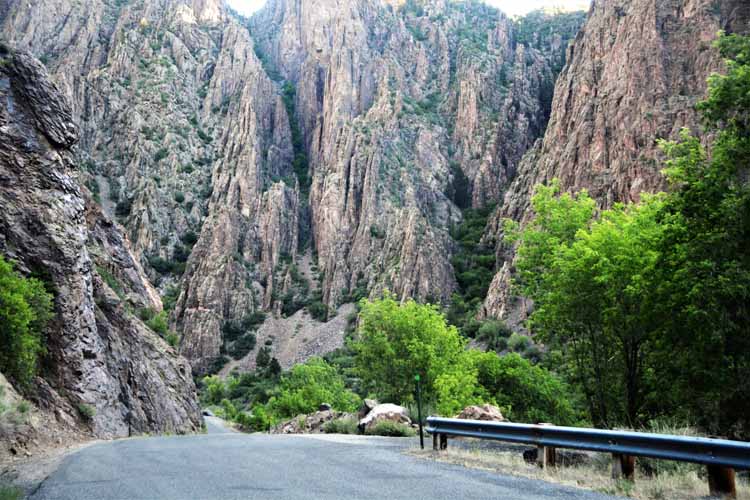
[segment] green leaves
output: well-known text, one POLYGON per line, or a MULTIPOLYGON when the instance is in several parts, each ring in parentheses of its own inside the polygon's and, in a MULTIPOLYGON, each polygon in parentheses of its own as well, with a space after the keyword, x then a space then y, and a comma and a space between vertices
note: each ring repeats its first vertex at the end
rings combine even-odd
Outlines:
POLYGON ((275 418, 287 418, 316 411, 321 403, 327 403, 337 410, 351 412, 356 410, 361 402, 358 396, 346 388, 343 378, 339 375, 335 368, 319 358, 312 358, 304 364, 297 365, 288 373, 282 376, 280 387, 278 394, 270 399, 268 407, 275 418))
POLYGON ((43 331, 46 324, 52 317, 52 296, 46 291, 43 282, 32 278, 24 278, 14 271, 12 265, 0 255, 0 371, 21 386, 28 387, 37 371, 38 357, 45 352, 43 331))

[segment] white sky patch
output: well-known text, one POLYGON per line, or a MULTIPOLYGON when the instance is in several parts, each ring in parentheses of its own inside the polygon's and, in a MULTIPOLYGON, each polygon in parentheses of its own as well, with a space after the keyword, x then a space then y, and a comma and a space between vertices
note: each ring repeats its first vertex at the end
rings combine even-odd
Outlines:
MULTIPOLYGON (((485 2, 496 7, 511 16, 519 15, 523 15, 532 10, 543 8, 559 8, 565 10, 587 10, 590 3, 590 0, 485 0, 485 2)), ((228 4, 242 15, 249 16, 262 7, 266 2, 266 0, 227 0, 228 4)))

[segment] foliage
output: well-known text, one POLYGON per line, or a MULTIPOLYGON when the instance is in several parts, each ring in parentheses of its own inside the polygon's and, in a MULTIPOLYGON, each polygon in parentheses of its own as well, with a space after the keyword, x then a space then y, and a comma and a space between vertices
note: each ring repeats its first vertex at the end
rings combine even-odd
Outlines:
POLYGON ((96 413, 96 408, 91 405, 83 403, 79 403, 77 407, 78 412, 83 419, 88 421, 92 420, 96 413))
POLYGON ((331 405, 333 409, 350 412, 356 410, 361 402, 358 396, 346 388, 343 378, 337 373, 336 369, 320 358, 312 358, 304 364, 297 365, 288 373, 282 376, 278 394, 269 400, 268 407, 276 418, 287 418, 316 411, 320 404, 327 403, 331 405))
POLYGON ((358 421, 354 418, 342 418, 329 421, 323 427, 323 432, 331 434, 358 434, 358 421))
POLYGON ((384 420, 376 423, 375 425, 365 431, 365 435, 372 435, 394 437, 412 437, 416 435, 416 431, 407 425, 402 423, 384 420))
POLYGON ((47 292, 42 282, 34 278, 24 278, 13 269, 13 265, 0 255, 0 371, 24 388, 29 386, 38 368, 39 357, 45 353, 44 327, 53 316, 52 295, 47 292))
POLYGON ((0 484, 0 500, 23 500, 24 496, 23 490, 14 486, 0 484))
POLYGON ((571 425, 580 422, 580 416, 576 410, 571 391, 560 378, 542 367, 533 365, 518 354, 499 356, 492 352, 484 353, 472 350, 469 355, 477 371, 477 381, 484 389, 505 412, 507 417, 514 421, 531 423, 546 422, 562 425, 571 425))
POLYGON ((493 350, 497 352, 501 352, 505 350, 509 347, 509 339, 514 334, 505 323, 499 320, 487 320, 480 325, 477 331, 476 340, 487 345, 488 349, 493 350))
MULTIPOLYGON (((586 395, 593 420, 600 425, 635 424, 645 403, 651 381, 649 372, 642 369, 652 347, 650 304, 647 300, 651 276, 658 257, 654 247, 663 232, 655 217, 663 205, 663 197, 645 197, 642 204, 626 206, 618 205, 602 213, 598 220, 594 220, 594 203, 584 191, 576 199, 569 195, 557 196, 557 182, 548 187, 539 187, 532 201, 537 219, 518 235, 520 242, 517 264, 522 292, 536 302, 529 324, 540 339, 563 352, 574 371, 574 378, 586 395)), ((515 338, 515 348, 525 349, 522 338, 515 338)))
POLYGON ((415 375, 420 375, 425 399, 436 399, 435 380, 457 362, 463 351, 465 342, 461 339, 456 328, 447 324, 444 317, 435 306, 421 305, 411 300, 401 305, 388 293, 382 299, 371 301, 364 300, 360 303, 361 309, 357 340, 351 345, 356 353, 356 369, 365 390, 377 394, 382 400, 399 403, 410 401, 413 397, 415 375))
POLYGON ((299 182, 301 194, 306 197, 309 192, 311 181, 309 174, 309 168, 307 156, 305 150, 304 137, 298 123, 298 118, 296 112, 296 89, 291 82, 286 82, 282 89, 282 97, 288 114, 292 136, 292 143, 295 156, 293 160, 293 169, 299 182))
POLYGON ((478 309, 485 298, 495 273, 495 254, 493 246, 487 242, 483 242, 483 237, 488 218, 493 210, 492 205, 481 209, 468 209, 464 211, 462 223, 451 231, 451 235, 457 242, 459 246, 451 261, 455 271, 458 284, 458 291, 453 295, 448 314, 449 322, 457 326, 466 337, 475 337, 479 324, 474 319, 478 309))
POLYGON ((659 247, 654 304, 658 307, 659 356, 654 365, 659 379, 670 380, 671 390, 658 395, 659 411, 671 413, 688 411, 689 418, 711 433, 721 433, 743 438, 750 438, 750 387, 747 383, 750 372, 750 186, 748 179, 750 160, 750 38, 732 35, 720 37, 716 45, 727 62, 727 75, 713 75, 709 80, 709 97, 698 106, 714 139, 706 151, 699 140, 685 131, 680 141, 662 144, 669 158, 666 173, 672 185, 662 216, 665 233, 659 247))
POLYGON ((315 319, 322 322, 326 322, 328 319, 329 310, 328 306, 319 300, 313 300, 308 304, 307 309, 311 316, 315 319))

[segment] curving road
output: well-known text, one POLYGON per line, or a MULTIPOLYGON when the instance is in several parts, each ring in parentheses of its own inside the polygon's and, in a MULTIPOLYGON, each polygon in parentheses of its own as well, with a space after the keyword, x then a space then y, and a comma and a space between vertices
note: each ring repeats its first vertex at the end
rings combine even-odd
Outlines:
POLYGON ((208 434, 182 437, 137 438, 98 444, 81 450, 67 457, 57 469, 30 498, 37 500, 112 500, 265 499, 296 500, 321 499, 344 500, 367 499, 407 500, 430 499, 482 499, 543 500, 566 499, 605 500, 613 497, 520 478, 499 475, 416 458, 402 453, 404 449, 415 445, 413 440, 351 436, 281 436, 240 434, 224 428, 219 419, 207 418, 208 434))

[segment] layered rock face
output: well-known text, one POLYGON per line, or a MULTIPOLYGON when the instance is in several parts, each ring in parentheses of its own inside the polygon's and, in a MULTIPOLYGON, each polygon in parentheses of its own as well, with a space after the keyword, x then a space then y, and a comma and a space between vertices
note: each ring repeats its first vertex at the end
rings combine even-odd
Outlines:
MULTIPOLYGON (((699 133, 701 124, 693 105, 705 96, 707 77, 722 68, 722 63, 712 44, 719 30, 747 32, 750 13, 747 3, 735 0, 709 1, 595 0, 587 21, 568 51, 568 63, 557 81, 549 124, 544 136, 526 156, 487 230, 488 238, 501 240, 503 218, 525 221, 529 216, 530 197, 535 185, 559 178, 562 190, 574 192, 585 188, 604 208, 618 202, 638 201, 640 194, 666 188, 661 171, 663 167, 657 138, 676 138, 683 126, 699 133)), ((504 318, 516 324, 525 318, 527 305, 511 293, 509 283, 512 267, 513 251, 501 243, 498 247, 499 272, 492 283, 483 311, 484 315, 504 318)))
POLYGON ((544 131, 556 68, 560 68, 568 38, 574 35, 582 18, 573 16, 559 32, 527 34, 497 11, 478 3, 457 4, 444 1, 408 2, 396 6, 370 0, 360 0, 341 4, 312 0, 304 2, 273 0, 251 20, 251 32, 270 68, 296 85, 296 106, 312 177, 309 200, 313 243, 322 275, 324 302, 335 306, 363 281, 368 290, 388 289, 400 296, 445 303, 456 286, 450 259, 454 247, 447 229, 460 219, 459 206, 479 206, 498 201, 525 151, 544 131))
POLYGON ((15 261, 20 272, 40 277, 54 294, 55 318, 47 328, 47 350, 33 399, 49 419, 45 424, 73 428, 80 424, 83 404, 94 410, 88 424, 97 437, 119 437, 146 432, 191 432, 200 429, 201 418, 188 363, 128 311, 138 307, 161 308, 161 302, 132 255, 125 238, 77 182, 73 147, 80 135, 67 100, 49 78, 46 68, 29 54, 0 47, 0 143, 0 253, 15 261))
POLYGON ((515 175, 521 158, 546 127, 554 81, 565 60, 565 49, 584 18, 581 13, 553 18, 538 14, 517 23, 479 2, 354 0, 349 2, 272 0, 248 24, 227 14, 217 1, 155 0, 128 3, 87 0, 73 3, 42 0, 29 5, 13 0, 0 15, 4 37, 42 58, 57 82, 73 103, 73 118, 81 124, 81 160, 87 170, 80 175, 105 213, 123 224, 138 262, 161 291, 180 290, 171 323, 182 335, 181 350, 201 373, 238 340, 227 341, 225 332, 251 324, 259 311, 289 316, 311 300, 331 312, 347 301, 387 289, 400 296, 447 303, 456 285, 450 258, 455 247, 448 230, 461 219, 461 208, 496 204, 515 175))

